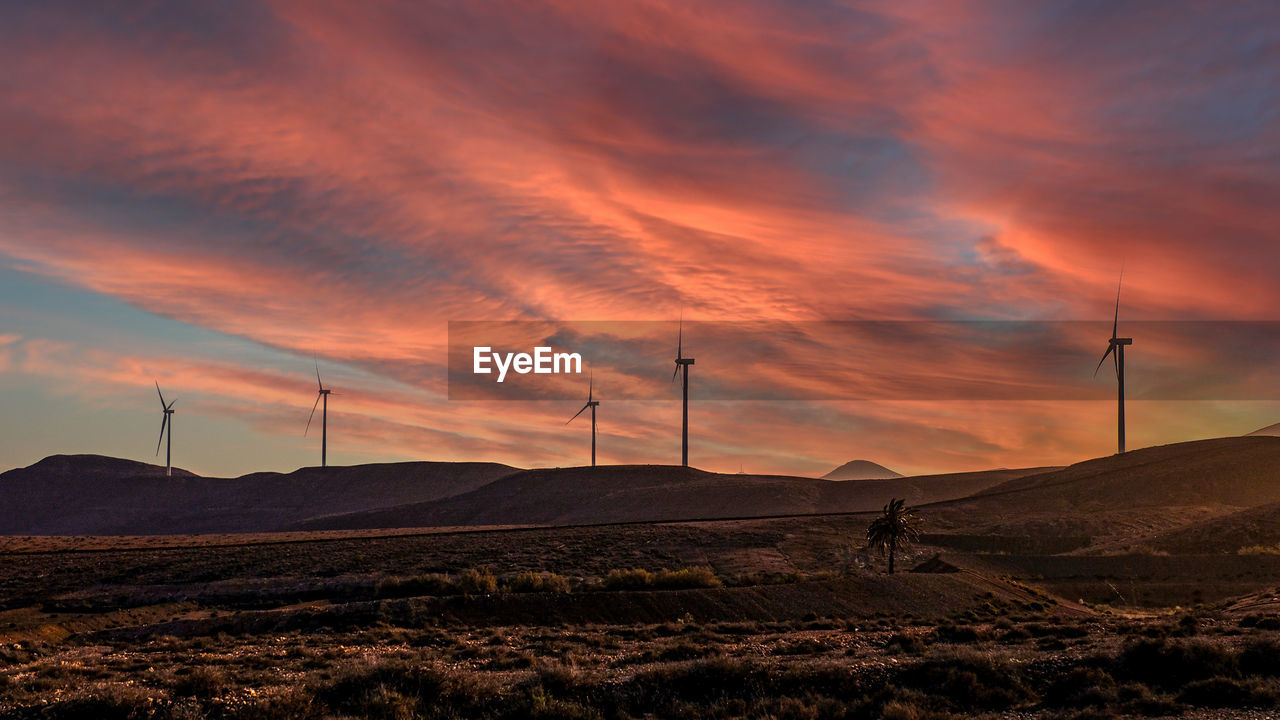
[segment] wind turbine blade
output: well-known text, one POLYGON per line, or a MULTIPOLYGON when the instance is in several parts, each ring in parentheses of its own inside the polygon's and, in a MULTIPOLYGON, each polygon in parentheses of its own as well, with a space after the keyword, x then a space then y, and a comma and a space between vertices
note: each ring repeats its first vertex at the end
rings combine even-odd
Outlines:
POLYGON ((589 391, 588 402, 591 402, 593 398, 593 373, 589 375, 589 391))
POLYGON ((674 383, 674 382, 680 371, 681 367, 679 363, 677 363, 670 383, 674 383))
POLYGON ((318 359, 313 358, 315 363, 315 367, 318 385, 319 389, 323 390, 323 386, 318 367, 318 359))
POLYGON ((681 312, 679 323, 678 334, 678 340, 677 359, 683 358, 682 351, 682 310, 681 312))
POLYGON ((158 385, 158 381, 156 381, 156 389, 163 407, 167 407, 163 396, 158 385))
POLYGON ((584 405, 578 412, 565 423, 567 425, 570 423, 585 411, 590 405, 584 405))
POLYGON ((304 430, 304 436, 306 436, 309 430, 309 426, 314 416, 314 413, 319 403, 322 396, 318 393, 317 397, 310 414, 308 420, 306 427, 304 430))
POLYGON ((159 439, 157 444, 156 455, 158 456, 159 451, 161 446, 163 442, 165 430, 167 423, 168 415, 167 413, 163 416, 162 425, 160 431, 159 439))
POLYGON ((1123 268, 1120 275, 1120 279, 1118 283, 1115 308, 1115 313, 1113 321, 1113 330, 1112 337, 1114 338, 1118 336, 1118 314, 1120 303, 1120 295, 1123 278, 1123 268))
POLYGON ((1119 352, 1112 353, 1116 378, 1119 379, 1120 377, 1119 352))
POLYGON ((1115 350, 1115 345, 1109 345, 1107 350, 1102 357, 1096 369, 1095 370, 1094 377, 1096 377, 1098 372, 1104 363, 1108 356, 1113 355, 1115 350))

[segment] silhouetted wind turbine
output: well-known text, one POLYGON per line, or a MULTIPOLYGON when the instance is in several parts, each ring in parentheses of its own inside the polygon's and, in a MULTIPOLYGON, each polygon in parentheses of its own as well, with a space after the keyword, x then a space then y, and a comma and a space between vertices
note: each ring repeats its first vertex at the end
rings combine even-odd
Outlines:
POLYGON ((596 467, 596 408, 600 405, 599 401, 594 401, 593 396, 593 378, 589 378, 589 393, 587 403, 565 424, 567 425, 589 408, 591 409, 591 466, 596 467))
POLYGON ((170 418, 174 413, 173 407, 177 399, 166 404, 157 382, 156 387, 162 406, 163 414, 162 425, 156 451, 156 455, 158 456, 161 444, 164 443, 167 436, 168 442, 166 448, 166 475, 171 477, 172 473, 171 454, 171 438, 172 422, 170 418), (166 436, 166 429, 169 431, 166 436))
POLYGON ((686 467, 689 465, 688 458, 688 405, 689 367, 696 362, 693 358, 687 358, 683 356, 682 343, 682 316, 679 325, 677 354, 675 360, 676 369, 673 373, 672 381, 673 383, 677 375, 682 375, 683 396, 682 423, 682 465, 686 467))
POLYGON ((1113 329, 1108 348, 1102 357, 1094 373, 1095 377, 1109 355, 1113 357, 1118 385, 1118 453, 1122 454, 1126 452, 1125 426, 1124 353, 1125 346, 1133 344, 1133 338, 1118 338, 1118 316, 1120 301, 1120 288, 1122 284, 1123 276, 1123 270, 1117 290, 1115 313, 1113 321, 1113 329))
POLYGON ((327 467, 327 399, 331 392, 331 390, 324 387, 320 376, 317 360, 316 365, 316 372, 318 387, 318 394, 304 431, 304 437, 307 433, 317 407, 323 398, 324 406, 322 410, 322 463, 321 467, 327 467))

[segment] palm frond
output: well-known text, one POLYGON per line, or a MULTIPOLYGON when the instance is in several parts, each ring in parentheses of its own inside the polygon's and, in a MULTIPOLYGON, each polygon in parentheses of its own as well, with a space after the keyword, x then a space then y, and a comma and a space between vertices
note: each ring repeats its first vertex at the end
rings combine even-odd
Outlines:
POLYGON ((899 545, 918 541, 920 534, 920 520, 914 510, 905 506, 905 500, 895 498, 883 507, 882 513, 869 524, 866 534, 868 548, 883 550, 896 540, 899 545))

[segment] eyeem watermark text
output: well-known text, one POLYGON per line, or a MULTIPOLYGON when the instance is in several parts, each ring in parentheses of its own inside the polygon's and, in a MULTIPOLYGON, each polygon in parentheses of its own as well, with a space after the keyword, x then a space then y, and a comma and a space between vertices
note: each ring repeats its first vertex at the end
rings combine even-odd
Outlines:
POLYGON ((581 373, 582 359, 580 353, 554 352, 552 347, 535 347, 533 353, 495 352, 489 346, 474 346, 473 351, 473 373, 478 374, 493 374, 495 366, 498 376, 495 382, 502 383, 510 369, 519 374, 558 374, 581 373))

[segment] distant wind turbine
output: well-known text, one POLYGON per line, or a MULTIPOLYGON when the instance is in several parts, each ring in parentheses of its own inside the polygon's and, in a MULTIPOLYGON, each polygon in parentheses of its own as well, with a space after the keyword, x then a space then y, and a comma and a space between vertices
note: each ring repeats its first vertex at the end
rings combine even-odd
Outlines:
POLYGON ((1107 350, 1102 357, 1094 373, 1095 378, 1108 356, 1113 357, 1118 385, 1118 452, 1123 455, 1126 451, 1125 399, 1124 348, 1133 343, 1133 338, 1118 338, 1118 315, 1120 303, 1120 290, 1123 279, 1123 270, 1117 290, 1115 313, 1113 321, 1113 329, 1107 350))
POLYGON ((688 405, 689 369, 695 362, 694 358, 687 358, 683 356, 682 343, 682 318, 681 316, 678 337, 677 354, 675 360, 676 367, 672 377, 672 383, 678 374, 682 377, 683 395, 682 422, 682 465, 686 467, 689 465, 688 458, 688 405))
POLYGON ((157 457, 158 456, 161 444, 168 440, 166 447, 166 475, 171 477, 172 473, 171 454, 171 440, 172 422, 170 418, 174 413, 173 407, 176 402, 176 398, 166 404, 165 400, 156 380, 156 388, 162 405, 163 415, 162 424, 156 452, 157 457))
POLYGON ((601 404, 593 399, 593 378, 589 376, 589 392, 587 402, 566 424, 567 425, 589 408, 591 411, 591 466, 596 467, 596 440, 597 436, 596 427, 596 408, 601 404))
POLYGON ((304 431, 304 437, 309 431, 309 427, 313 419, 316 408, 323 398, 324 405, 322 412, 322 468, 327 466, 327 399, 331 392, 331 390, 324 387, 320 376, 317 360, 316 365, 316 372, 318 387, 318 394, 304 431))

